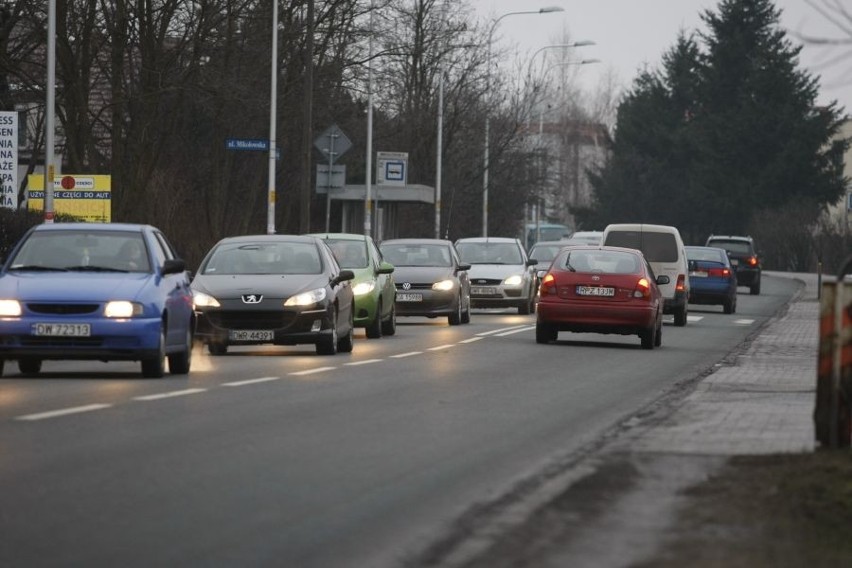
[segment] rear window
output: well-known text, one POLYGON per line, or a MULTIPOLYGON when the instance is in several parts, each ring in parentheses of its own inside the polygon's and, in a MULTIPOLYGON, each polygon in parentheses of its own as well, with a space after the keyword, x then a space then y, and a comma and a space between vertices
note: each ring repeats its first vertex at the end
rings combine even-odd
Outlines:
POLYGON ((607 234, 605 245, 637 249, 641 251, 649 262, 678 262, 678 251, 677 242, 673 234, 648 231, 612 231, 607 234))
POLYGON ((751 254, 751 246, 749 242, 740 240, 718 240, 714 239, 709 241, 708 242, 708 246, 722 248, 730 252, 742 254, 751 254))

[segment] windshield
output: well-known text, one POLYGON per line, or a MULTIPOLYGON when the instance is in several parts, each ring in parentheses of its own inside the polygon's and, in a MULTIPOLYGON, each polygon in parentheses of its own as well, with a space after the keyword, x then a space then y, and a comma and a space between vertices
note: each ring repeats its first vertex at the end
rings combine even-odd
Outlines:
POLYGON ((118 231, 55 230, 51 231, 38 231, 31 233, 10 263, 10 270, 55 270, 151 272, 151 265, 142 232, 118 231))
POLYGON ((558 267, 568 270, 578 272, 597 272, 609 274, 632 274, 639 271, 639 260, 636 255, 625 252, 594 250, 571 250, 565 252, 557 262, 558 267))
POLYGON ((368 267, 368 257, 366 241, 361 241, 337 239, 330 238, 326 240, 341 268, 351 269, 364 268, 368 267))
POLYGON ((448 267, 452 266, 450 251, 448 246, 443 244, 402 244, 384 243, 380 248, 385 260, 396 266, 415 266, 448 267))
POLYGON ((313 243, 291 242, 263 242, 249 243, 241 242, 239 243, 225 243, 216 247, 202 269, 202 274, 214 275, 273 274, 319 274, 323 268, 317 247, 313 243))
POLYGON ((515 243, 467 242, 462 242, 457 244, 457 248, 462 262, 472 264, 510 264, 519 265, 524 263, 520 249, 515 243))
POLYGON ((563 247, 559 245, 535 245, 530 253, 530 257, 538 261, 539 264, 552 262, 552 261, 563 247))

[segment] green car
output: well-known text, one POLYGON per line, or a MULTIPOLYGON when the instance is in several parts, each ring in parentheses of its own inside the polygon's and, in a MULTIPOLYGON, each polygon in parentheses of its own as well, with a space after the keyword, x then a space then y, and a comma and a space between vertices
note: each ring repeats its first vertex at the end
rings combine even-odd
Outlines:
POLYGON ((352 270, 356 276, 351 282, 354 295, 355 308, 354 321, 355 327, 365 327, 367 338, 379 338, 383 335, 394 335, 396 331, 396 316, 395 307, 396 289, 393 274, 394 266, 384 261, 378 248, 370 237, 361 234, 339 233, 316 233, 312 235, 324 239, 331 249, 341 268, 352 270))

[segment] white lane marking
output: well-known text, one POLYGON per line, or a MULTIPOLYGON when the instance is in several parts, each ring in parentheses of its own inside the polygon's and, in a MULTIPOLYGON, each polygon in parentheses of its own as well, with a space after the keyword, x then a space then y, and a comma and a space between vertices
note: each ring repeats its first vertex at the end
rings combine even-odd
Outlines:
POLYGON ((501 333, 495 335, 495 337, 502 337, 510 335, 517 333, 528 331, 535 329, 535 326, 524 326, 523 328, 514 330, 512 331, 508 331, 501 333))
POLYGON ((474 337, 464 340, 463 340, 459 342, 463 344, 472 343, 484 339, 484 337, 474 337))
POLYGON ((441 350, 453 347, 455 345, 453 344, 446 344, 438 346, 427 349, 429 351, 434 351, 441 350))
POLYGON ((705 318, 703 317, 705 316, 687 315, 687 320, 691 322, 696 322, 700 321, 705 318))
POLYGON ((345 363, 346 366, 356 366, 370 364, 380 362, 383 360, 381 359, 370 359, 368 360, 360 361, 345 363))
POLYGON ((152 401, 175 397, 201 393, 208 391, 205 389, 195 388, 197 389, 188 389, 157 394, 134 397, 133 400, 144 401, 152 401))
POLYGON ((734 321, 735 324, 742 325, 749 325, 753 324, 755 320, 753 319, 739 319, 734 321))
POLYGON ((232 382, 224 383, 220 386, 238 387, 239 386, 249 385, 274 381, 282 379, 283 377, 276 376, 272 377, 264 377, 258 378, 232 382))
POLYGON ((478 336, 486 336, 499 333, 524 327, 527 327, 524 325, 519 326, 515 326, 493 330, 476 334, 478 336))
POLYGON ((420 351, 412 351, 414 352, 401 353, 403 354, 390 355, 391 358, 404 358, 421 354, 424 352, 420 351))
POLYGON ((288 375, 295 376, 302 376, 314 374, 332 370, 336 369, 336 367, 328 366, 330 367, 321 367, 313 369, 303 370, 305 371, 292 372, 288 375))
POLYGON ((39 413, 19 416, 14 419, 16 420, 27 421, 33 421, 57 417, 74 414, 89 412, 103 409, 111 407, 111 404, 92 404, 84 406, 74 407, 39 413))

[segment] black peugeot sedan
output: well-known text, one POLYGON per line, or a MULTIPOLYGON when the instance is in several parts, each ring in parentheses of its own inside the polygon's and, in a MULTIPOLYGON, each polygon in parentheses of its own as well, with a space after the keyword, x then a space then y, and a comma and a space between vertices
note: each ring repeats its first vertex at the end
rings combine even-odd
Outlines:
POLYGON ((251 235, 225 238, 219 241, 205 256, 192 282, 193 303, 197 318, 197 337, 207 344, 209 352, 214 355, 225 354, 229 346, 262 344, 291 345, 314 343, 318 354, 332 355, 339 351, 350 352, 353 347, 353 293, 349 282, 355 276, 351 270, 342 270, 326 244, 318 237, 285 235, 251 235))
POLYGON ((397 316, 425 316, 430 317, 447 316, 450 325, 469 323, 471 310, 469 269, 471 265, 462 263, 452 242, 448 240, 434 239, 394 239, 383 241, 380 246, 383 257, 395 267, 395 280, 397 291, 395 304, 397 316))

